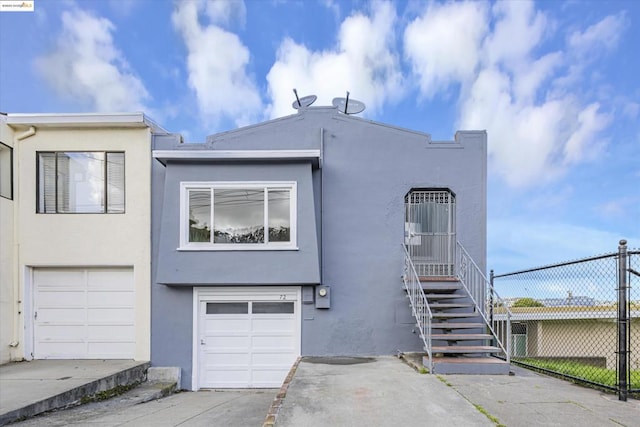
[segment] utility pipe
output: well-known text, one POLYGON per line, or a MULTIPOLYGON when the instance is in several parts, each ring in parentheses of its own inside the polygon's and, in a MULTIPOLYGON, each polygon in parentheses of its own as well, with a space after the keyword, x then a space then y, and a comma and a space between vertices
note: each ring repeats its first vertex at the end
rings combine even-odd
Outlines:
MULTIPOLYGON (((14 326, 13 335, 13 339, 9 345, 12 349, 10 357, 13 361, 16 358, 15 351, 20 345, 22 337, 20 323, 21 315, 24 323, 26 323, 24 309, 24 295, 20 296, 20 283, 22 279, 20 272, 14 267, 20 265, 19 238, 19 221, 20 217, 19 212, 20 198, 20 179, 14 179, 15 186, 14 191, 13 244, 13 248, 14 259, 12 272, 11 272, 13 284, 13 298, 15 302, 15 309, 13 313, 13 322, 14 326)), ((13 171, 14 177, 19 175, 21 170, 20 165, 20 158, 21 151, 18 142, 22 141, 37 134, 35 126, 31 126, 21 133, 14 135, 14 148, 16 152, 13 171)), ((25 348, 22 349, 24 354, 25 348)))

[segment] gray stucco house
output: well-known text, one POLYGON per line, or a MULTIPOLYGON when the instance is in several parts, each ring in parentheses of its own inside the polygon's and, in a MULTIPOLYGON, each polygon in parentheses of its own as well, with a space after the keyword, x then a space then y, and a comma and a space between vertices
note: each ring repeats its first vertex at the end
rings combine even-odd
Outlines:
MULTIPOLYGON (((460 283, 458 276, 456 241, 466 249, 464 253, 484 272, 486 259, 486 179, 487 139, 485 131, 458 131, 454 141, 433 142, 429 135, 346 115, 331 107, 306 107, 294 115, 210 136, 204 144, 183 144, 179 135, 156 135, 153 148, 152 185, 152 286, 151 353, 153 366, 181 366, 183 389, 231 387, 278 387, 298 356, 345 356, 384 355, 429 349, 429 357, 449 353, 437 350, 437 345, 457 345, 457 337, 438 342, 434 324, 442 312, 441 321, 461 322, 477 349, 485 349, 481 315, 483 300, 473 308, 471 294, 460 283), (410 253, 421 295, 409 297, 406 253, 410 253), (431 317, 423 319, 424 307, 424 300, 431 317)), ((444 326, 441 333, 461 332, 444 326)))

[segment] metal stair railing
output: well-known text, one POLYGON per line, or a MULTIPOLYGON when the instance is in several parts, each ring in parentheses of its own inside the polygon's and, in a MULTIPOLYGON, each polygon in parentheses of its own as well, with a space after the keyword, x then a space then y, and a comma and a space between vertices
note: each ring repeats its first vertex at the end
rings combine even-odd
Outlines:
POLYGON ((503 352, 507 363, 510 363, 511 351, 511 320, 512 314, 507 305, 505 300, 500 297, 482 271, 477 265, 459 241, 456 243, 456 275, 458 279, 464 287, 471 299, 476 309, 483 319, 498 346, 503 352), (484 306, 479 305, 479 300, 484 306))
POLYGON ((428 358, 428 371, 433 374, 433 366, 431 334, 431 324, 433 316, 417 273, 406 246, 402 244, 405 255, 405 261, 403 279, 404 286, 410 300, 413 315, 416 320, 420 332, 420 336, 423 341, 428 358))

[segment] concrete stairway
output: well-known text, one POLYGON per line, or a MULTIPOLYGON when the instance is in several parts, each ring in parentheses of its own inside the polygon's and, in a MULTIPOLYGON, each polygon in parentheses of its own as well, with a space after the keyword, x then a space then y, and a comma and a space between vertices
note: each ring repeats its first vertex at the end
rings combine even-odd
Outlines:
MULTIPOLYGON (((500 348, 491 345, 492 336, 486 333, 486 329, 481 317, 461 283, 455 279, 438 279, 421 277, 420 281, 433 316, 431 332, 433 359, 433 374, 508 374, 510 365, 504 361, 491 355, 502 352, 500 348)), ((428 366, 426 359, 423 363, 428 366)))

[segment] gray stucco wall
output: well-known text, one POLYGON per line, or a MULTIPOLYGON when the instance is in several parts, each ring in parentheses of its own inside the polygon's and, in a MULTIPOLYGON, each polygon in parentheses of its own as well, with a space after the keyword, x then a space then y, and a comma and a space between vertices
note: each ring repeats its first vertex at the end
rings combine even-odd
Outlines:
POLYGON ((310 163, 212 163, 169 162, 166 168, 164 186, 164 200, 162 208, 157 275, 156 279, 158 283, 176 285, 223 285, 288 284, 295 285, 320 283, 317 235, 311 169, 310 163), (180 182, 193 182, 284 181, 297 183, 297 250, 255 251, 177 251, 179 246, 180 214, 180 182))
MULTIPOLYGON (((420 351, 422 346, 410 314, 407 300, 401 286, 403 259, 402 245, 404 234, 404 196, 411 188, 449 188, 456 194, 458 238, 481 268, 486 266, 486 133, 482 131, 457 132, 455 141, 434 144, 427 135, 340 114, 330 108, 311 108, 294 116, 210 137, 206 144, 190 145, 181 149, 237 150, 322 149, 322 168, 312 171, 313 182, 308 188, 313 191, 317 236, 316 244, 320 249, 322 283, 331 286, 331 309, 318 309, 312 304, 302 304, 302 355, 370 355, 393 354, 397 351, 420 351)), ((152 364, 183 367, 183 387, 189 388, 191 380, 192 301, 190 287, 179 289, 158 284, 155 271, 152 293, 152 364)), ((173 204, 178 196, 164 187, 164 167, 157 162, 154 166, 154 262, 158 262, 159 234, 155 233, 162 219, 162 235, 165 226, 163 214, 156 211, 173 204)), ((277 253, 273 253, 275 268, 294 268, 277 253)), ((175 149, 173 142, 157 140, 156 149, 175 149)), ((303 196, 302 186, 298 187, 298 198, 303 196)), ((167 262, 166 253, 161 255, 162 263, 167 262)), ((213 258, 219 253, 207 253, 213 258)))

